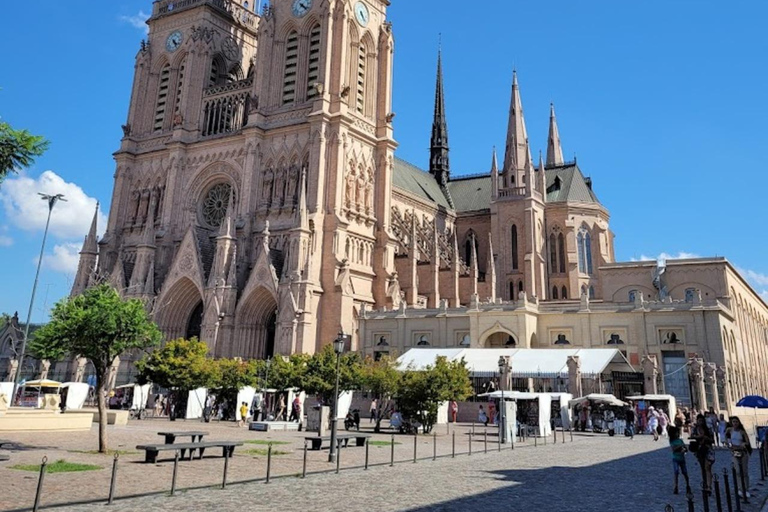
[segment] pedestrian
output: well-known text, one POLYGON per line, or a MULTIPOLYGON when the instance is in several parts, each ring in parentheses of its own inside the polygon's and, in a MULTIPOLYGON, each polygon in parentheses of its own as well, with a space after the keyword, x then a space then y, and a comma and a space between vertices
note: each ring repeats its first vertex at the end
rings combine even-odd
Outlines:
POLYGON ((294 399, 292 403, 291 414, 289 420, 291 422, 300 422, 300 418, 301 406, 299 395, 297 394, 294 399))
POLYGON ((374 423, 376 420, 378 405, 377 399, 375 398, 371 401, 370 408, 370 423, 374 423))
POLYGON ((478 417, 478 421, 486 426, 488 425, 488 417, 485 411, 484 410, 482 405, 480 405, 479 408, 478 417))
POLYGON ((724 414, 720 414, 718 421, 718 433, 721 444, 726 444, 726 430, 728 427, 728 422, 724 419, 724 414))
POLYGON ((681 432, 679 428, 674 426, 668 426, 669 443, 672 451, 672 456, 674 472, 674 494, 679 494, 678 481, 681 472, 686 482, 686 494, 691 494, 690 484, 685 457, 687 450, 684 442, 680 437, 681 432))
POLYGON ((648 416, 648 427, 654 438, 654 441, 658 441, 659 437, 658 426, 659 428, 659 415, 653 406, 648 408, 647 418, 648 416))
POLYGON ((705 419, 707 426, 713 434, 713 437, 715 442, 715 446, 718 446, 720 444, 719 439, 719 431, 717 423, 717 417, 714 412, 714 409, 710 409, 710 411, 705 412, 705 419))
POLYGON ((732 416, 730 419, 730 425, 726 431, 725 438, 726 444, 731 451, 733 465, 742 477, 742 481, 745 488, 739 491, 739 495, 743 497, 742 491, 746 493, 747 498, 752 497, 748 490, 750 488, 749 471, 749 458, 752 452, 751 442, 745 428, 738 417, 732 416))
POLYGON ((680 431, 682 434, 682 430, 685 424, 685 416, 682 409, 678 409, 676 414, 674 418, 674 426, 681 430, 680 431))
POLYGON ((247 425, 248 406, 247 404, 244 400, 241 404, 239 412, 241 417, 237 425, 241 427, 247 425))
POLYGON ((626 423, 625 435, 634 440, 635 420, 635 412, 630 404, 626 409, 625 413, 626 423))
POLYGON ((286 405, 285 398, 282 393, 281 395, 280 393, 279 401, 279 405, 278 412, 276 416, 276 421, 284 421, 286 409, 286 405))
POLYGON ((488 421, 493 424, 495 424, 496 412, 495 405, 493 401, 489 401, 488 404, 488 421))
POLYGON ((665 410, 661 409, 659 411, 659 424, 658 431, 659 429, 664 436, 668 435, 667 428, 669 426, 670 420, 665 410))
POLYGON ((457 421, 458 408, 458 404, 456 400, 455 399, 451 401, 450 407, 451 419, 453 423, 456 423, 457 421))
POLYGON ((699 414, 696 418, 695 424, 692 428, 691 435, 690 451, 695 453, 702 472, 702 480, 704 484, 704 489, 708 494, 711 493, 712 483, 712 467, 715 462, 715 454, 713 446, 714 442, 714 438, 712 432, 707 428, 705 416, 699 414))

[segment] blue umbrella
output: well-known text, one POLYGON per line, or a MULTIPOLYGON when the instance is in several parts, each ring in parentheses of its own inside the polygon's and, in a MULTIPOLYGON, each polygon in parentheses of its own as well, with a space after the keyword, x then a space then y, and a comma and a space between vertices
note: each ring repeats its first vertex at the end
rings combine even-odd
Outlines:
POLYGON ((750 395, 745 397, 738 401, 736 405, 739 407, 744 407, 756 409, 768 409, 768 399, 758 395, 750 395))

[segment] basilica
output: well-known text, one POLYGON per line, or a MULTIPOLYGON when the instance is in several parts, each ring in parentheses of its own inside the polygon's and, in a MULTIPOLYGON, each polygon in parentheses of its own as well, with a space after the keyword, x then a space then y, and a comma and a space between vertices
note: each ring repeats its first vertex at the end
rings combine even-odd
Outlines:
POLYGON ((157 0, 153 5, 148 38, 138 50, 130 107, 116 161, 113 196, 105 235, 97 241, 95 222, 84 244, 72 294, 79 294, 97 279, 107 279, 126 296, 146 300, 167 338, 200 336, 216 357, 264 358, 300 352, 314 353, 343 332, 352 334, 352 349, 373 356, 401 354, 413 347, 615 348, 653 380, 646 388, 726 406, 749 390, 768 393, 768 307, 725 258, 654 262, 616 262, 609 213, 598 197, 599 183, 593 183, 577 162, 564 160, 554 106, 551 110, 546 154, 531 155, 518 76, 512 75, 506 145, 500 159, 494 150, 480 175, 452 176, 441 59, 438 54, 429 168, 424 170, 397 158, 393 129, 392 82, 395 28, 386 18, 390 0, 274 0, 260 12, 245 0, 157 0), (703 382, 699 393, 684 376, 690 373, 703 382))

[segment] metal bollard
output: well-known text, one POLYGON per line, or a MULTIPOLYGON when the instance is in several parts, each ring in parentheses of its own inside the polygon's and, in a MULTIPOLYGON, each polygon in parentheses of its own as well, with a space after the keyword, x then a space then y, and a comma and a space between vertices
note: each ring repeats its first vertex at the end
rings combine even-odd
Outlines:
POLYGON ((414 435, 413 442, 414 440, 413 447, 413 463, 415 464, 417 461, 417 435, 414 435))
POLYGON ((367 438, 365 441, 365 461, 364 470, 368 470, 369 464, 369 441, 367 438))
POLYGON ((545 435, 543 436, 544 444, 545 446, 547 443, 547 439, 548 435, 547 437, 546 432, 545 430, 545 435))
POLYGON ((395 447, 395 437, 393 433, 391 436, 391 454, 390 467, 394 467, 394 455, 395 447))
POLYGON ((472 439, 473 435, 471 434, 470 433, 468 437, 469 439, 469 450, 468 455, 471 456, 472 454, 472 439))
POLYGON ((435 461, 437 456, 436 434, 437 433, 434 433, 433 436, 433 459, 431 460, 435 461))
POLYGON ((335 471, 338 475, 340 471, 340 467, 341 449, 342 445, 341 440, 337 440, 336 451, 337 455, 336 456, 336 467, 335 471))
POLYGON ((112 505, 115 493, 116 485, 117 467, 118 463, 119 453, 115 453, 113 463, 109 494, 108 501, 107 505, 112 505))
POLYGON ((688 512, 695 512, 694 502, 692 493, 688 493, 687 496, 687 504, 688 512))
POLYGON ((455 430, 452 434, 452 453, 451 457, 454 458, 455 458, 456 437, 456 435, 455 430))
POLYGON ((762 449, 759 444, 758 447, 758 454, 760 454, 760 468, 761 480, 765 480, 765 469, 766 471, 764 458, 762 455, 762 449))
POLYGON ((229 459, 229 449, 226 447, 223 448, 224 454, 224 464, 222 484, 221 488, 224 489, 226 488, 227 478, 229 459))
POLYGON ((268 446, 267 463, 267 467, 265 484, 270 484, 271 470, 272 447, 272 442, 268 446))
POLYGON ((562 430, 562 444, 565 444, 566 440, 565 439, 565 428, 563 425, 562 430))
POLYGON ((723 512, 721 492, 719 479, 717 474, 713 474, 713 482, 717 512, 723 512))
POLYGON ((40 469, 39 477, 33 508, 33 512, 37 512, 39 509, 41 495, 44 478, 48 461, 47 456, 43 456, 40 469))
POLYGON ((736 468, 732 466, 733 490, 733 496, 736 506, 736 511, 741 512, 741 501, 739 498, 739 486, 737 477, 736 468))
POLYGON ((501 444, 502 438, 502 431, 501 426, 498 433, 498 451, 501 452, 502 446, 502 442, 501 444))
POLYGON ((179 453, 177 449, 175 453, 173 472, 172 475, 171 491, 169 495, 174 496, 176 488, 177 476, 178 471, 179 453))
MULTIPOLYGON (((305 440, 303 452, 303 461, 302 478, 306 478, 307 468, 308 443, 309 442, 305 440)), ((367 439, 366 441, 366 451, 367 449, 367 439)), ((366 455, 367 457, 367 452, 366 455)))
POLYGON ((728 512, 733 512, 733 506, 730 487, 728 474, 727 469, 723 468, 723 484, 725 492, 728 512))
POLYGON ((556 425, 553 429, 553 432, 554 444, 557 444, 557 429, 556 425))
POLYGON ((484 432, 484 453, 487 454, 487 428, 484 432))
POLYGON ((573 442, 573 430, 572 426, 569 430, 570 434, 570 441, 573 442))
POLYGON ((706 490, 702 490, 702 498, 703 508, 704 512, 710 512, 709 501, 709 496, 706 490))
POLYGON ((473 420, 472 425, 472 434, 476 433, 475 432, 475 423, 473 420))
POLYGON ((535 447, 539 446, 538 445, 537 443, 538 437, 538 436, 534 434, 534 439, 535 447))

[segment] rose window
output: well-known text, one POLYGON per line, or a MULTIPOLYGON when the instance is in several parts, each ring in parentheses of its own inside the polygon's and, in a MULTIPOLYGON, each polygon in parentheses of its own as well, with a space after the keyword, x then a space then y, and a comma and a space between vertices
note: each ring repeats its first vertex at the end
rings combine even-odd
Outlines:
POLYGON ((212 187, 207 193, 202 203, 201 210, 201 216, 204 223, 211 227, 217 228, 222 224, 226 215, 232 191, 231 185, 223 182, 212 187))

